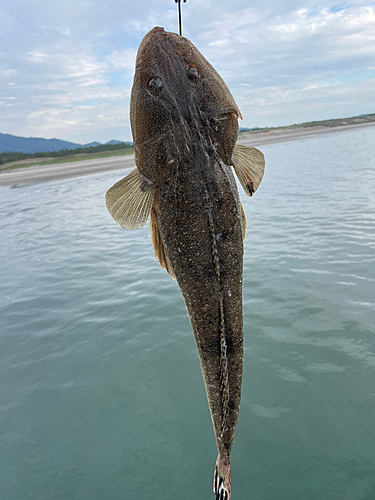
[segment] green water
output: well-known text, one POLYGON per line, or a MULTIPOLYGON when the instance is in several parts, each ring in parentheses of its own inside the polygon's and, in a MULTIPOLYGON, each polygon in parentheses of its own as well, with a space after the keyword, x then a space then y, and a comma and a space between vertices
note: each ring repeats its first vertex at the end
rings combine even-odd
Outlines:
MULTIPOLYGON (((104 192, 126 172, 113 172, 74 179, 0 189, 0 500, 80 500, 151 499, 162 500, 215 499, 211 490, 216 447, 192 332, 178 287, 155 261, 147 227, 130 233, 114 223, 104 207, 104 192)), ((248 222, 244 261, 244 323, 245 351, 243 391, 239 420, 232 455, 232 500, 372 500, 375 496, 375 157, 375 127, 293 142, 262 147, 267 159, 265 179, 253 199, 240 194, 248 222)))

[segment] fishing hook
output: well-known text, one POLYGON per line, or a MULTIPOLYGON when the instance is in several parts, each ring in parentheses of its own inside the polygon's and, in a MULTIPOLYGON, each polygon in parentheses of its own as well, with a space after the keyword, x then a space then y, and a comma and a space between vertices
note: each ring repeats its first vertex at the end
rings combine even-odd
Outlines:
MULTIPOLYGON (((175 0, 175 3, 178 3, 178 7, 179 21, 179 33, 182 37, 182 29, 181 12, 181 0, 175 0)), ((186 0, 183 0, 184 3, 186 3, 186 0)))

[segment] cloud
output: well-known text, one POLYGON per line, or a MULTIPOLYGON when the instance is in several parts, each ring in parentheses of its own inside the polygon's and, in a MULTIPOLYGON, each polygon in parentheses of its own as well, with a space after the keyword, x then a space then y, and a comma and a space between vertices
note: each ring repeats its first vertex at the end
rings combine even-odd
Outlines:
POLYGON ((243 125, 248 127, 259 126, 268 126, 272 118, 273 126, 279 126, 305 122, 310 120, 306 120, 306 116, 314 117, 317 113, 320 119, 328 119, 332 117, 341 118, 369 112, 368 103, 375 102, 375 78, 364 81, 345 83, 314 85, 305 88, 283 89, 276 87, 262 87, 245 91, 241 95, 237 101, 245 119, 243 125), (254 117, 254 110, 257 111, 254 117))
MULTIPOLYGON (((322 0, 300 1, 269 1, 250 7, 245 0, 226 2, 222 0, 191 0, 182 6, 184 32, 216 68, 227 82, 241 109, 245 126, 272 126, 296 122, 373 112, 375 67, 375 6, 362 0, 344 1, 339 5, 322 0)), ((142 36, 155 25, 162 25, 168 30, 177 31, 177 5, 163 0, 148 0, 126 4, 118 0, 67 0, 58 3, 45 0, 19 1, 3 0, 0 13, 0 94, 1 132, 22 135, 54 136, 78 142, 106 141, 112 138, 130 140, 128 109, 136 52, 142 36)))
POLYGON ((111 65, 113 69, 125 69, 129 70, 134 71, 136 55, 137 51, 136 49, 127 49, 121 51, 117 50, 113 52, 108 56, 107 60, 109 65, 111 65))
POLYGON ((217 68, 229 85, 240 107, 245 120, 243 125, 248 126, 280 125, 295 122, 357 114, 372 111, 373 83, 374 72, 372 68, 375 55, 375 7, 359 5, 332 11, 325 6, 318 10, 300 9, 270 17, 269 11, 262 12, 246 8, 231 18, 245 20, 254 19, 255 23, 247 24, 241 21, 237 27, 229 23, 226 27, 222 21, 207 22, 202 36, 202 51, 217 68), (344 93, 351 96, 346 103, 340 96, 344 93), (300 119, 304 112, 306 117, 300 119))

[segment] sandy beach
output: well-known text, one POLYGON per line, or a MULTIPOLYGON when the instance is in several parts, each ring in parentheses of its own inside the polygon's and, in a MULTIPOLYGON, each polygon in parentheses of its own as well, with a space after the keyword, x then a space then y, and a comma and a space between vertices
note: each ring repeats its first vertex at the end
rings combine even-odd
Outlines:
POLYGON ((133 155, 126 155, 99 159, 95 159, 47 165, 38 165, 0 172, 0 185, 17 185, 27 183, 36 183, 54 180, 58 180, 105 172, 108 171, 132 168, 134 165, 134 160, 133 155))
MULTIPOLYGON (((134 166, 134 157, 130 156, 121 156, 98 159, 94 159, 49 165, 37 165, 0 172, 0 185, 17 185, 27 183, 35 183, 76 177, 115 170, 125 170, 134 166)), ((304 125, 287 127, 283 127, 242 132, 239 134, 238 143, 245 145, 258 147, 269 144, 307 139, 317 135, 337 133, 358 128, 375 126, 375 120, 371 122, 336 126, 332 126, 316 125, 312 126, 304 125)))
POLYGON ((315 125, 317 126, 303 126, 281 127, 272 129, 246 132, 242 132, 239 134, 238 143, 245 145, 258 147, 263 145, 306 139, 323 134, 327 134, 338 133, 359 128, 375 126, 375 121, 371 122, 330 127, 315 125))

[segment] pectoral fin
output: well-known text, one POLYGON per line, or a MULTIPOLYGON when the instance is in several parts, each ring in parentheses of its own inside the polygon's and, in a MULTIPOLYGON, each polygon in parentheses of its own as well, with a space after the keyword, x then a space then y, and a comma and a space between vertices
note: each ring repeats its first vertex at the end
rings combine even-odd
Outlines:
POLYGON ((175 277, 168 257, 163 243, 161 237, 158 225, 156 214, 154 209, 152 209, 149 223, 150 227, 150 235, 156 259, 159 261, 161 268, 166 270, 174 280, 175 277))
POLYGON ((257 189, 263 177, 265 165, 264 155, 256 148, 236 144, 232 156, 232 164, 239 180, 245 192, 248 196, 252 196, 257 189))
POLYGON ((124 228, 129 229, 136 229, 144 226, 150 213, 154 197, 155 189, 153 183, 140 174, 136 167, 129 175, 119 181, 110 188, 105 195, 106 205, 109 212, 115 221, 124 228))

